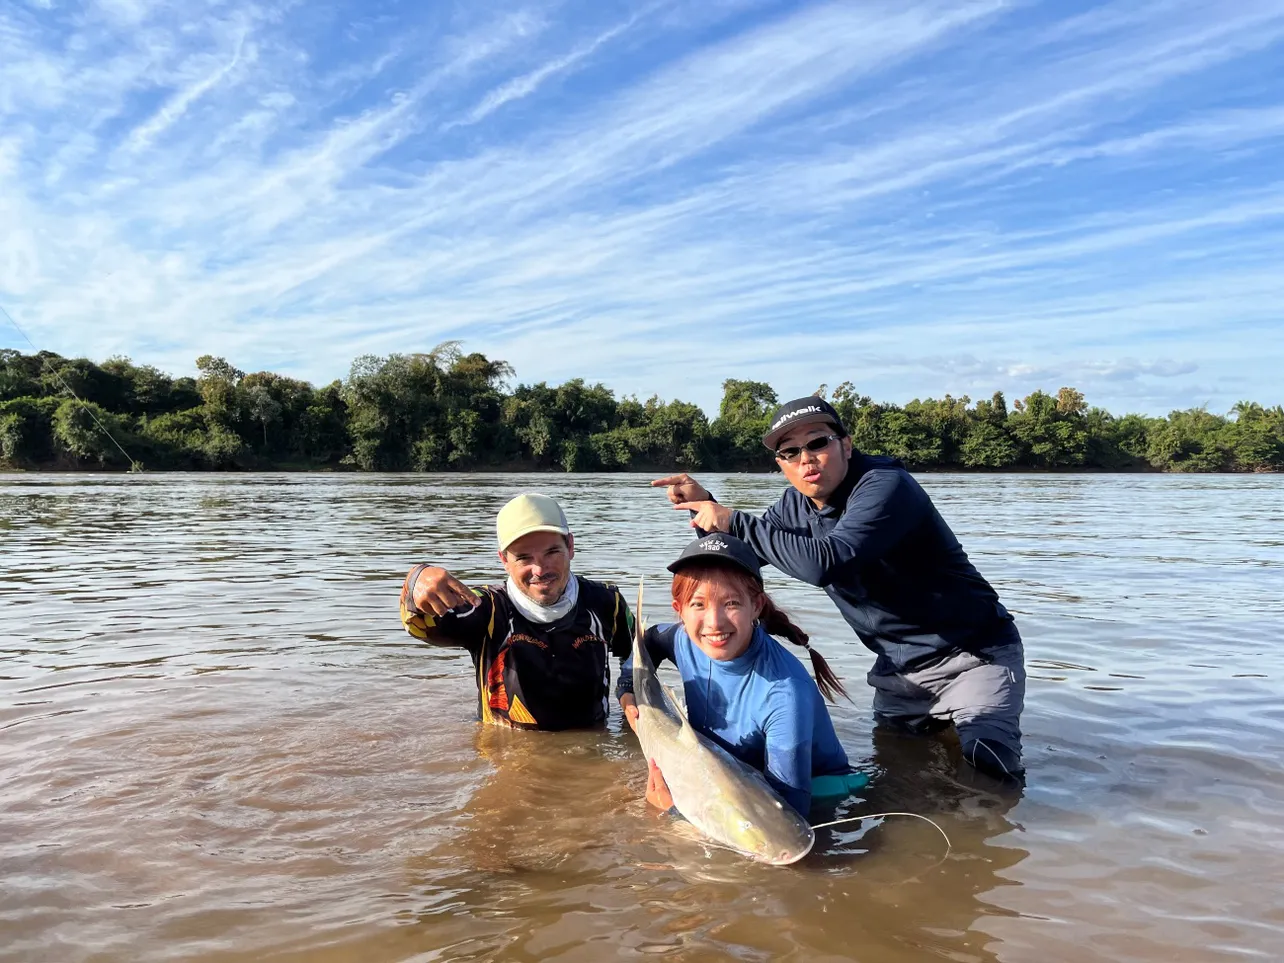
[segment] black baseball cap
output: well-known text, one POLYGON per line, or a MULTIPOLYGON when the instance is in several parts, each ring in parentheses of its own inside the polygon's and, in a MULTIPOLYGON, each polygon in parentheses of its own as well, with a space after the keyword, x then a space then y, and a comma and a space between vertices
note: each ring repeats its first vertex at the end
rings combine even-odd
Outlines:
POLYGON ((788 402, 778 407, 771 417, 768 430, 762 439, 764 445, 774 452, 781 438, 791 429, 801 424, 818 423, 828 423, 833 425, 841 436, 845 436, 846 432, 838 413, 825 399, 815 396, 809 396, 788 402))
POLYGON ((714 532, 688 544, 678 558, 666 568, 675 573, 692 564, 703 563, 725 564, 742 569, 748 573, 760 584, 762 583, 761 566, 755 553, 745 542, 733 536, 718 532, 714 532))

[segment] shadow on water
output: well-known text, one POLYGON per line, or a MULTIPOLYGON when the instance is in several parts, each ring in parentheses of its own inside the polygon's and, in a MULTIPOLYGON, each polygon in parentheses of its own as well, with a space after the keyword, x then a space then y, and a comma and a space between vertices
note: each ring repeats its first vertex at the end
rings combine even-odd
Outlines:
MULTIPOLYGON (((1000 875, 1025 857, 1024 849, 992 842, 1015 829, 1005 815, 1018 798, 969 787, 955 780, 947 746, 936 740, 885 737, 876 742, 874 763, 882 772, 865 797, 840 806, 835 817, 895 808, 923 812, 942 825, 955 843, 951 856, 943 861, 944 842, 931 827, 913 820, 872 822, 821 831, 814 853, 794 867, 767 867, 701 843, 681 824, 648 808, 643 799, 646 772, 631 736, 619 734, 537 734, 479 728, 475 744, 491 769, 452 820, 455 831, 430 849, 407 858, 397 920, 407 928, 394 938, 400 952, 443 952, 451 960, 593 960, 634 952, 680 960, 737 959, 749 960, 830 959, 906 961, 930 958, 981 961, 998 959, 985 945, 994 941, 973 927, 982 916, 1009 914, 986 901, 984 894, 1009 883, 1000 875)), ((392 959, 393 937, 381 933, 336 950, 335 959, 392 959)))

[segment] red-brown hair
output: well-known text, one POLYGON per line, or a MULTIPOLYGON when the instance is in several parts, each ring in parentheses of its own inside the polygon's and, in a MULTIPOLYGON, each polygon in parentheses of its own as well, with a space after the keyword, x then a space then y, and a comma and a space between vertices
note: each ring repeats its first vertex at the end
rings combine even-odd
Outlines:
POLYGON ((811 661, 814 678, 823 697, 833 703, 838 693, 851 701, 843 685, 822 655, 810 647, 808 634, 795 624, 783 610, 779 608, 765 591, 762 585, 747 572, 729 565, 697 563, 685 566, 674 575, 672 582, 672 598, 679 607, 685 607, 693 598, 701 583, 714 578, 722 579, 739 589, 755 604, 761 599, 762 605, 759 621, 764 630, 770 635, 782 638, 807 649, 811 661))

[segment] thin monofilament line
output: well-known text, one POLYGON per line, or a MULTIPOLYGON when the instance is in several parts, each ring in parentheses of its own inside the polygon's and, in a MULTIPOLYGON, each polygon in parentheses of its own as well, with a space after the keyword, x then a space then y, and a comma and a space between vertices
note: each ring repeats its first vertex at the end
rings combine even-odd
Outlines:
POLYGON ((947 843, 947 850, 943 859, 948 857, 952 849, 952 844, 948 836, 940 826, 929 818, 916 813, 904 812, 883 812, 849 817, 815 825, 810 828, 814 830, 846 823, 891 816, 906 816, 922 820, 930 824, 940 833, 947 843))
MULTIPOLYGON (((48 358, 44 358, 42 362, 44 368, 52 373, 64 390, 76 400, 99 428, 122 453, 132 468, 139 465, 129 454, 100 420, 93 411, 70 387, 62 377, 60 373, 49 365, 48 358)), ((0 311, 13 327, 30 346, 35 353, 39 354, 40 350, 17 323, 4 307, 0 304, 0 311)))

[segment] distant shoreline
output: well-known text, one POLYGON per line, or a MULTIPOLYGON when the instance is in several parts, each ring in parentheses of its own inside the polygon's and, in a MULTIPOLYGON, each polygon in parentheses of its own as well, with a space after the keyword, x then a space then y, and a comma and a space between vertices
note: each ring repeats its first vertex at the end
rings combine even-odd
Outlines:
MULTIPOLYGON (((511 384, 512 366, 448 342, 427 353, 356 358, 347 379, 320 387, 270 372, 244 373, 222 357, 197 358, 198 378, 176 378, 123 357, 96 362, 0 349, 0 470, 68 471, 141 469, 151 472, 275 471, 639 473, 706 472, 771 473, 774 461, 761 442, 780 397, 768 383, 726 377, 716 418, 685 401, 618 396, 606 386, 574 378, 562 384, 511 384)), ((928 473, 1011 474, 1172 473, 1231 474, 1284 472, 1284 406, 1242 401, 1225 415, 1194 407, 1162 418, 1133 414, 1119 416, 1089 405, 1081 391, 1063 386, 1054 394, 1038 390, 1009 403, 1001 391, 973 402, 969 396, 916 399, 903 405, 876 402, 845 381, 831 391, 820 385, 858 452, 896 457, 911 471, 928 473)))
MULTIPOLYGON (((487 474, 532 474, 556 476, 590 475, 658 477, 681 470, 697 474, 736 475, 781 475, 776 470, 702 468, 698 469, 677 469, 671 466, 647 468, 567 470, 547 467, 505 467, 483 466, 468 469, 398 470, 370 470, 345 466, 302 467, 283 465, 264 465, 251 467, 209 468, 175 468, 143 469, 135 474, 156 475, 261 474, 375 475, 432 476, 447 475, 463 477, 487 474)), ((1092 466, 1072 466, 1056 468, 1019 467, 993 468, 976 468, 961 466, 906 467, 914 475, 943 475, 948 474, 993 476, 1006 475, 1222 475, 1227 476, 1284 474, 1284 469, 1221 470, 1215 471, 1169 470, 1150 468, 1108 468, 1092 466)), ((82 465, 59 467, 9 467, 0 463, 0 474, 31 475, 132 474, 127 467, 82 465)))

